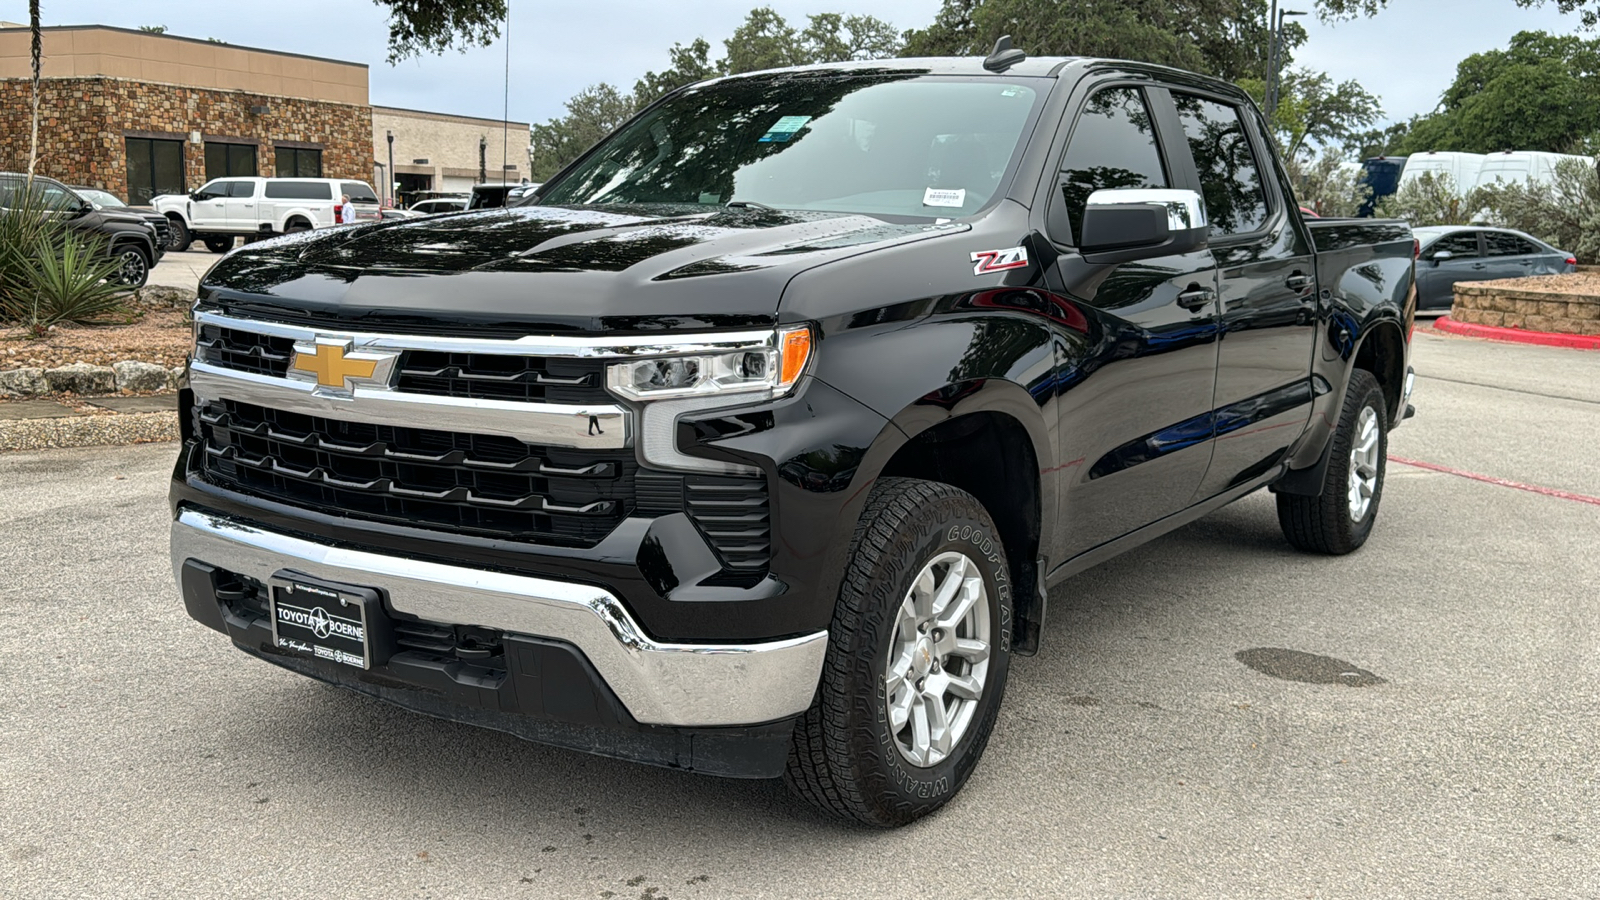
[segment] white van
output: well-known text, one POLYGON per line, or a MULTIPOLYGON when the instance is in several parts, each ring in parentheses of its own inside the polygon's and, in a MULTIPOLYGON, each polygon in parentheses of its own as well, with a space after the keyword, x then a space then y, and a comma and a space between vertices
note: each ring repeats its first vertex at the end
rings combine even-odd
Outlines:
POLYGON ((1554 183, 1556 165, 1562 161, 1573 160, 1583 162, 1592 169, 1596 161, 1587 157, 1536 151, 1508 151, 1488 155, 1483 162, 1476 186, 1487 187, 1500 183, 1520 184, 1529 181, 1545 184, 1554 183))
POLYGON ((382 211, 376 194, 367 182, 324 178, 288 178, 234 177, 214 179, 190 195, 161 195, 152 199, 152 208, 166 216, 171 224, 170 250, 183 251, 196 239, 215 252, 224 252, 233 246, 235 236, 256 237, 295 232, 335 224, 335 209, 342 195, 348 194, 355 209, 357 222, 379 220, 382 211))
POLYGON ((1464 196, 1477 185, 1481 168, 1486 158, 1484 154, 1449 151, 1431 151, 1423 153, 1414 153, 1409 156, 1399 182, 1399 189, 1416 180, 1424 173, 1432 173, 1436 178, 1440 175, 1449 175, 1459 195, 1464 196))

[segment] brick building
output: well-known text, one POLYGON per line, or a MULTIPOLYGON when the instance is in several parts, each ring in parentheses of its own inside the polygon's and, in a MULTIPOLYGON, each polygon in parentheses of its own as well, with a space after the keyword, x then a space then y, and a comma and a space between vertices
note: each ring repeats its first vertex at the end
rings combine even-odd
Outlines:
POLYGON ((406 203, 422 192, 464 192, 480 181, 519 183, 527 172, 529 124, 428 112, 374 105, 372 109, 372 151, 379 167, 386 167, 392 155, 399 200, 406 203))
MULTIPOLYGON (((374 180, 374 120, 368 97, 368 71, 365 65, 104 26, 45 27, 38 172, 69 183, 100 187, 140 204, 154 194, 191 191, 213 177, 248 175, 304 176, 374 180)), ((29 34, 26 28, 0 28, 0 171, 26 169, 30 134, 29 34)))

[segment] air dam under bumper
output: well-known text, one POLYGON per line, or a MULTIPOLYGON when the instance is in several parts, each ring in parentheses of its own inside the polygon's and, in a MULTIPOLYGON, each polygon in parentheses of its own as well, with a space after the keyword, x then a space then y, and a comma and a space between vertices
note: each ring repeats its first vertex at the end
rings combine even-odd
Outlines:
POLYGON ((322 579, 380 589, 390 610, 433 623, 474 626, 567 643, 579 650, 633 719, 641 725, 699 728, 770 723, 797 715, 810 705, 820 674, 827 643, 826 631, 784 640, 740 645, 659 643, 646 636, 616 597, 598 587, 474 569, 334 547, 267 530, 245 521, 182 508, 171 529, 171 550, 175 576, 182 585, 185 564, 191 561, 266 582, 280 569, 290 569, 322 579))

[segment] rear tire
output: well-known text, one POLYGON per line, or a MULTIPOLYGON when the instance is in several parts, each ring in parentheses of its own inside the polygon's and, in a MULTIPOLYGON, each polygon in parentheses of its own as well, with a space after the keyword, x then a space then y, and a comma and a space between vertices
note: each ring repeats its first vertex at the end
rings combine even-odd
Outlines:
POLYGON ((107 281, 136 290, 144 286, 148 280, 150 262, 139 248, 130 245, 117 249, 114 253, 118 261, 118 269, 107 281))
POLYGON ((187 225, 181 218, 174 216, 169 216, 170 232, 167 248, 170 252, 183 252, 189 249, 192 242, 192 235, 187 225))
POLYGON ((210 251, 214 253, 225 253, 233 248, 235 241, 234 236, 230 235, 223 236, 207 235, 202 237, 203 245, 210 251))
POLYGON ((1303 551, 1332 555, 1348 554, 1363 545, 1373 528, 1382 494, 1386 468, 1388 426, 1385 397, 1373 374, 1359 369, 1352 373, 1333 444, 1321 494, 1315 497, 1280 493, 1276 495, 1280 527, 1290 544, 1303 551))
POLYGON ((958 792, 980 760, 998 713, 1009 666, 1013 593, 1004 548, 988 513, 972 496, 947 484, 889 477, 878 482, 856 527, 829 635, 829 644, 816 698, 797 723, 784 780, 797 795, 822 810, 880 827, 901 826, 939 809, 958 792))

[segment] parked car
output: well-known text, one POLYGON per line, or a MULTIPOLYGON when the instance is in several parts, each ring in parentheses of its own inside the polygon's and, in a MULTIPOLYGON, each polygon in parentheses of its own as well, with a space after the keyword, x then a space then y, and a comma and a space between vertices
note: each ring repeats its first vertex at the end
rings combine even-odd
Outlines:
MULTIPOLYGON (((972 774, 994 729, 1012 658, 1038 651, 1050 586, 1262 488, 1273 489, 1284 539, 1308 553, 1351 554, 1371 536, 1384 489, 1387 434, 1409 414, 1413 238, 1405 222, 1302 218, 1250 96, 1228 81, 1127 61, 1033 58, 1001 46, 987 59, 891 59, 736 75, 669 93, 543 186, 538 203, 259 242, 222 259, 200 283, 194 350, 180 402, 185 435, 171 485, 171 560, 187 613, 259 660, 432 715, 609 756, 730 777, 780 777, 817 807, 879 826, 903 825, 948 803, 972 774)), ((230 681, 224 701, 275 717, 248 678, 230 681)), ((1331 592, 1350 579, 1322 568, 1331 592)))
POLYGON ((358 221, 377 221, 382 217, 378 197, 367 182, 341 179, 236 177, 212 180, 190 195, 159 195, 152 199, 152 207, 169 219, 173 235, 170 249, 184 251, 197 239, 214 252, 226 252, 240 235, 250 240, 335 224, 335 208, 343 194, 350 195, 358 221))
POLYGON ((1453 304, 1453 286, 1459 282, 1488 280, 1568 273, 1576 271, 1577 260, 1573 254, 1556 248, 1525 233, 1509 229, 1455 226, 1426 226, 1412 229, 1420 244, 1417 283, 1419 311, 1448 312, 1453 304))
POLYGON ((419 215, 433 215, 443 213, 464 211, 467 207, 469 198, 465 196, 429 199, 416 202, 409 207, 410 211, 419 215))
POLYGON ((114 194, 102 189, 80 186, 72 186, 71 190, 101 211, 110 210, 115 212, 138 216, 151 226, 156 235, 155 260, 157 263, 167 251, 171 238, 171 227, 166 217, 150 208, 129 206, 114 194))
MULTIPOLYGON (((35 175, 32 189, 38 193, 43 204, 52 214, 65 219, 74 231, 99 238, 106 253, 118 260, 118 268, 111 280, 132 288, 142 287, 148 281, 149 271, 158 258, 159 241, 153 227, 141 216, 112 209, 102 210, 79 196, 60 181, 35 175)), ((28 189, 27 175, 19 173, 0 173, 0 207, 9 208, 15 199, 28 189)))

